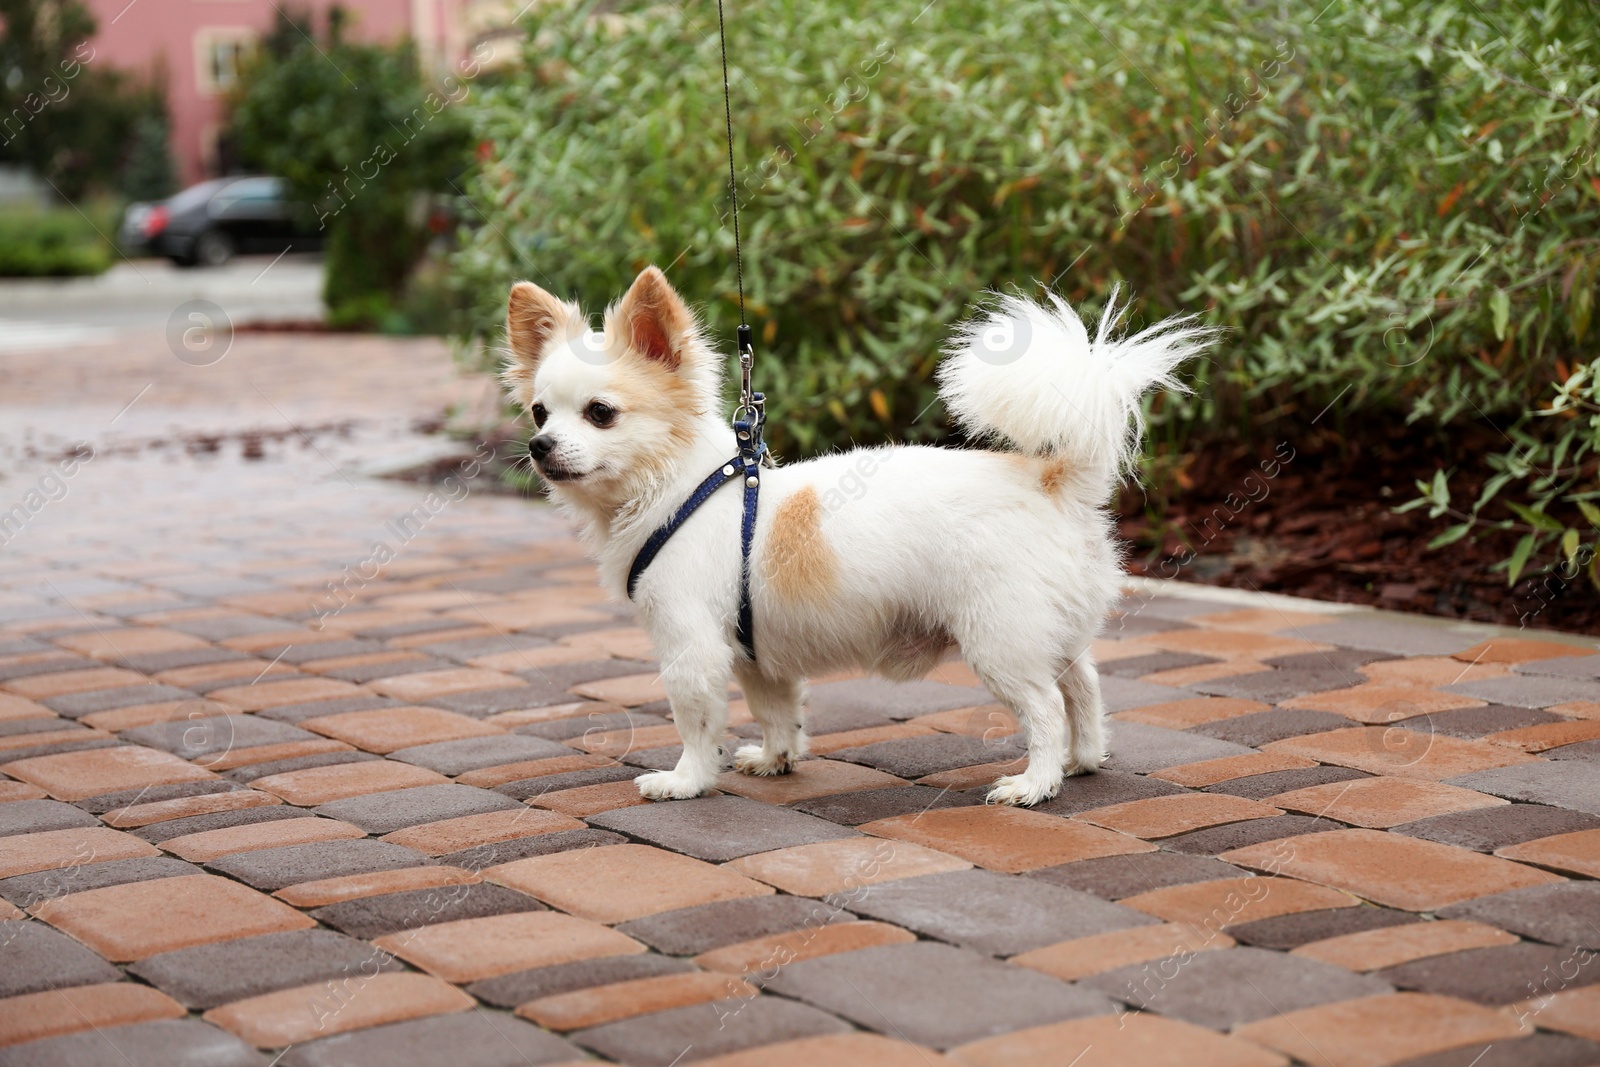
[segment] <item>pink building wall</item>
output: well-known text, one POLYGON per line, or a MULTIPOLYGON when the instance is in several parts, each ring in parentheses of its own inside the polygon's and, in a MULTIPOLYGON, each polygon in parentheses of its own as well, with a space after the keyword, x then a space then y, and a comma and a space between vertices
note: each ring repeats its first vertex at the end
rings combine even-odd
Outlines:
MULTIPOLYGON (((223 90, 209 83, 207 50, 211 41, 256 40, 271 31, 279 7, 293 14, 312 10, 320 32, 331 0, 224 0, 85 0, 97 22, 92 64, 104 64, 148 77, 163 71, 172 130, 172 147, 182 183, 186 185, 212 175, 216 166, 215 143, 225 118, 223 90)), ((446 0, 343 0, 349 35, 360 40, 389 42, 408 36, 415 38, 426 57, 434 57, 447 35, 446 0)))

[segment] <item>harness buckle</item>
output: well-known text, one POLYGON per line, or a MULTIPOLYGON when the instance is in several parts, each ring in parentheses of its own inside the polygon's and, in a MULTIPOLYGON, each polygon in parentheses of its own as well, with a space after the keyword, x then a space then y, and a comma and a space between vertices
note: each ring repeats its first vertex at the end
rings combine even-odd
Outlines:
POLYGON ((758 465, 772 466, 763 436, 765 417, 764 394, 755 392, 737 408, 734 414, 733 424, 736 434, 739 459, 747 474, 752 473, 758 465))

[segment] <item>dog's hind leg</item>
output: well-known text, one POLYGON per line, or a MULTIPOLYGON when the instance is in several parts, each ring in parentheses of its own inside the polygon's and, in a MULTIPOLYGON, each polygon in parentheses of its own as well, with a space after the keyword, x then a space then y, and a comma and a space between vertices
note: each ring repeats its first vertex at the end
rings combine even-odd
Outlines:
POLYGON ((1053 798, 1061 788, 1066 750, 1066 719, 1061 692, 1048 675, 1023 681, 1013 681, 999 684, 975 667, 993 694, 1010 707, 1025 730, 1028 744, 1028 765, 1022 773, 999 778, 987 796, 988 802, 1028 806, 1053 798))
POLYGON ((734 769, 746 774, 761 776, 788 774, 806 748, 802 714, 803 686, 798 681, 768 679, 749 666, 741 665, 735 667, 735 673, 754 718, 763 728, 763 745, 744 745, 735 752, 734 769))
POLYGON ((1043 604, 1014 599, 1003 607, 991 603, 989 611, 974 613, 955 635, 964 658, 994 697, 1009 707, 1026 734, 1029 761, 1024 772, 999 778, 987 796, 988 802, 1029 806, 1054 797, 1061 787, 1067 747, 1066 711, 1056 677, 1059 646, 1051 636, 1053 619, 1043 604))
POLYGON ((1028 806, 1055 797, 1061 786, 1067 747, 1066 710, 1052 667, 1055 659, 1045 647, 1043 635, 1027 640, 1028 628, 1020 627, 1008 633, 973 633, 961 644, 964 656, 994 697, 1009 706, 1026 733, 1028 745, 1028 767, 1020 774, 1001 777, 988 795, 989 802, 1028 806))
POLYGON ((1059 684, 1071 730, 1070 752, 1065 769, 1067 775, 1087 774, 1097 769, 1106 758, 1107 748, 1104 725, 1104 711, 1098 681, 1098 674, 1089 652, 1086 648, 1063 670, 1059 684))

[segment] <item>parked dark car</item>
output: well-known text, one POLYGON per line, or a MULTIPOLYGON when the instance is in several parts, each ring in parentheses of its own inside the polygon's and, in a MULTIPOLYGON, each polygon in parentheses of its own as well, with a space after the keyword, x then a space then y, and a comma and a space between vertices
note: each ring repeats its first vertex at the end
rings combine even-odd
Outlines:
POLYGON ((126 211, 118 239, 124 248, 166 256, 181 266, 221 265, 239 253, 278 253, 286 250, 313 251, 322 247, 322 236, 308 207, 288 200, 286 183, 277 177, 250 176, 214 179, 190 187, 157 203, 133 203, 126 211))

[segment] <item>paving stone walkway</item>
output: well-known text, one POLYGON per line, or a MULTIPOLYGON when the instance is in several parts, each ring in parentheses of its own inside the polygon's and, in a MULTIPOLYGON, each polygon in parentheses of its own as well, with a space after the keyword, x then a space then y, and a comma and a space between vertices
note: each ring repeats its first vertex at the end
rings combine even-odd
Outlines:
MULTIPOLYGON (((603 602, 577 544, 545 507, 469 489, 378 481, 357 472, 378 457, 427 446, 406 428, 450 391, 464 403, 482 384, 456 378, 436 345, 344 339, 241 339, 232 378, 183 375, 107 424, 160 353, 52 355, 83 371, 32 379, 26 400, 0 400, 8 474, 0 493, 29 512, 0 553, 0 1065, 521 1066, 603 1059, 638 1065, 1268 1065, 1549 1067, 1600 1062, 1600 660, 1591 641, 1452 625, 1321 605, 1148 584, 1132 589, 1096 647, 1113 721, 1111 762, 1032 811, 983 805, 985 787, 1023 752, 1014 722, 958 661, 909 686, 847 676, 815 680, 808 705, 813 757, 784 779, 723 775, 718 794, 685 803, 645 804, 630 779, 679 753, 649 642, 623 607, 603 602), (53 495, 38 480, 58 466, 77 425, 96 447, 53 495), (313 433, 297 400, 332 422, 313 433)), ((734 701, 734 734, 756 736, 747 708, 734 701)))

